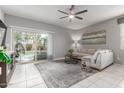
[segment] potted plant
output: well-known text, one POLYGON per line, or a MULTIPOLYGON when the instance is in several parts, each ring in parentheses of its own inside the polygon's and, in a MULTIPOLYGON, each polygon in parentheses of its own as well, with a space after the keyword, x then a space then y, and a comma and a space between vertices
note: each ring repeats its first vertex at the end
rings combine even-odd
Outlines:
POLYGON ((68 52, 70 54, 71 54, 75 51, 73 49, 69 49, 68 52))
POLYGON ((11 58, 2 50, 4 49, 0 49, 0 62, 5 62, 3 63, 10 64, 11 62, 11 58))

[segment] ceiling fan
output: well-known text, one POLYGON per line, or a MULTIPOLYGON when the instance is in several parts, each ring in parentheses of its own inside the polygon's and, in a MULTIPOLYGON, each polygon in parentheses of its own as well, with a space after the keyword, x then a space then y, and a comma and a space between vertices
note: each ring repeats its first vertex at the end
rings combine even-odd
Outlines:
POLYGON ((67 16, 61 17, 58 19, 69 18, 69 22, 71 22, 73 18, 76 18, 80 20, 83 20, 83 18, 78 16, 77 15, 87 12, 89 10, 84 10, 74 13, 74 11, 73 11, 75 8, 74 4, 73 6, 72 4, 69 10, 69 12, 65 12, 60 10, 57 11, 60 12, 66 15, 67 16))

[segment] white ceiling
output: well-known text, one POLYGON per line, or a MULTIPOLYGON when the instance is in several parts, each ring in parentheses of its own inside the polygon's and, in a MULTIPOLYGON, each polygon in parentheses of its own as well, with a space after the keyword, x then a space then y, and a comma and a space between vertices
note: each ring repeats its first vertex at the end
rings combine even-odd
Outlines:
POLYGON ((73 20, 74 21, 70 22, 66 19, 59 19, 59 17, 65 16, 65 15, 57 11, 58 10, 68 11, 68 8, 70 8, 70 6, 64 5, 3 5, 5 6, 0 6, 3 10, 6 13, 12 15, 26 18, 34 20, 43 22, 60 26, 65 28, 74 29, 72 30, 80 29, 87 26, 98 23, 99 22, 104 21, 117 16, 124 14, 124 5, 114 5, 116 6, 108 5, 110 6, 104 5, 105 6, 101 5, 76 5, 74 11, 76 12, 81 10, 88 9, 88 12, 83 14, 78 15, 84 18, 82 21, 77 19, 73 19, 73 20))

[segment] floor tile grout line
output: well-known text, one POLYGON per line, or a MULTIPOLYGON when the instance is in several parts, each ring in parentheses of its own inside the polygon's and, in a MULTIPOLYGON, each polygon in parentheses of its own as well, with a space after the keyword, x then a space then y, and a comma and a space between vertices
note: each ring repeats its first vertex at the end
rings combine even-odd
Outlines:
MULTIPOLYGON (((9 82, 10 86, 11 85, 20 83, 25 81, 25 80, 12 83, 10 82, 11 80, 9 82)), ((12 80, 13 76, 15 76, 15 70, 11 78, 12 80)), ((17 65, 16 68, 14 69, 17 69, 17 65)))
MULTIPOLYGON (((88 80, 89 82, 93 82, 86 87, 89 87, 89 86, 102 79, 101 78, 98 78, 98 80, 95 80, 95 81, 90 81, 90 80, 88 80)), ((89 77, 85 79, 86 80, 91 77, 89 77)), ((95 73, 94 75, 98 74, 98 73, 95 73)), ((84 81, 83 79, 82 81, 84 81)), ((76 85, 77 83, 76 84, 73 84, 76 85)), ((80 83, 81 81, 79 83, 80 83)), ((92 77, 92 76, 91 76, 92 77)), ((73 85, 72 86, 73 86, 73 85)))
MULTIPOLYGON (((25 65, 23 69, 24 71, 24 80, 22 81, 20 81, 12 83, 9 82, 9 85, 13 85, 22 83, 22 82, 26 82, 25 79, 25 65)), ((15 70, 12 76, 13 77, 14 73, 15 74, 15 70)), ((15 69, 16 71, 17 67, 17 65, 15 69)), ((26 84, 27 83, 25 83, 25 84, 26 84)), ((11 79, 12 79, 12 78, 11 78, 11 79)))
POLYGON ((45 86, 47 87, 45 88, 48 88, 40 72, 38 69, 39 68, 36 68, 35 64, 33 64, 37 70, 40 75, 40 77, 43 81, 45 86))
POLYGON ((27 80, 22 80, 24 81, 21 81, 13 83, 9 83, 10 85, 17 84, 21 83, 26 81, 27 80))
MULTIPOLYGON (((107 83, 113 86, 110 87, 117 86, 119 83, 120 82, 122 81, 120 79, 118 83, 118 84, 113 85, 112 83, 107 83)), ((94 85, 98 86, 95 84, 95 83, 100 80, 104 80, 103 78, 105 77, 101 77, 100 79, 95 82, 94 81, 94 85)), ((92 83, 91 85, 87 86, 89 87, 93 85, 92 83)), ((105 81, 106 81, 107 80, 105 80, 105 81)))
MULTIPOLYGON (((95 81, 90 84, 89 84, 87 88, 91 86, 97 82, 97 81, 101 80, 100 77, 99 79, 95 81)), ((89 79, 89 81, 90 81, 90 80, 89 79)))
POLYGON ((41 84, 42 83, 38 83, 38 84, 32 86, 29 88, 32 88, 41 84))
MULTIPOLYGON (((25 65, 25 80, 26 80, 26 88, 28 88, 28 82, 29 80, 33 80, 34 78, 31 79, 29 79, 27 77, 28 74, 27 74, 28 67, 27 66, 28 66, 27 64, 25 65)), ((30 87, 34 87, 34 86, 40 85, 41 83, 39 83, 30 87)), ((36 77, 35 78, 36 78, 36 77)), ((40 77, 41 78, 41 77, 40 77)))

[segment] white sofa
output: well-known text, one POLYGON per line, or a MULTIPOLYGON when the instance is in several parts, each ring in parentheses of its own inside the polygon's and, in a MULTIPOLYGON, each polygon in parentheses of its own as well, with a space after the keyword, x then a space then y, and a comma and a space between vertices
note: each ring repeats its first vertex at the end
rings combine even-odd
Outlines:
POLYGON ((89 66, 97 69, 101 70, 110 65, 113 63, 113 54, 112 50, 104 49, 100 49, 98 50, 92 55, 87 55, 82 57, 82 61, 85 57, 86 58, 90 59, 89 66))
POLYGON ((93 55, 96 51, 96 49, 86 49, 80 48, 82 49, 76 49, 78 50, 72 53, 74 54, 72 55, 77 56, 78 59, 80 59, 85 56, 93 55))

